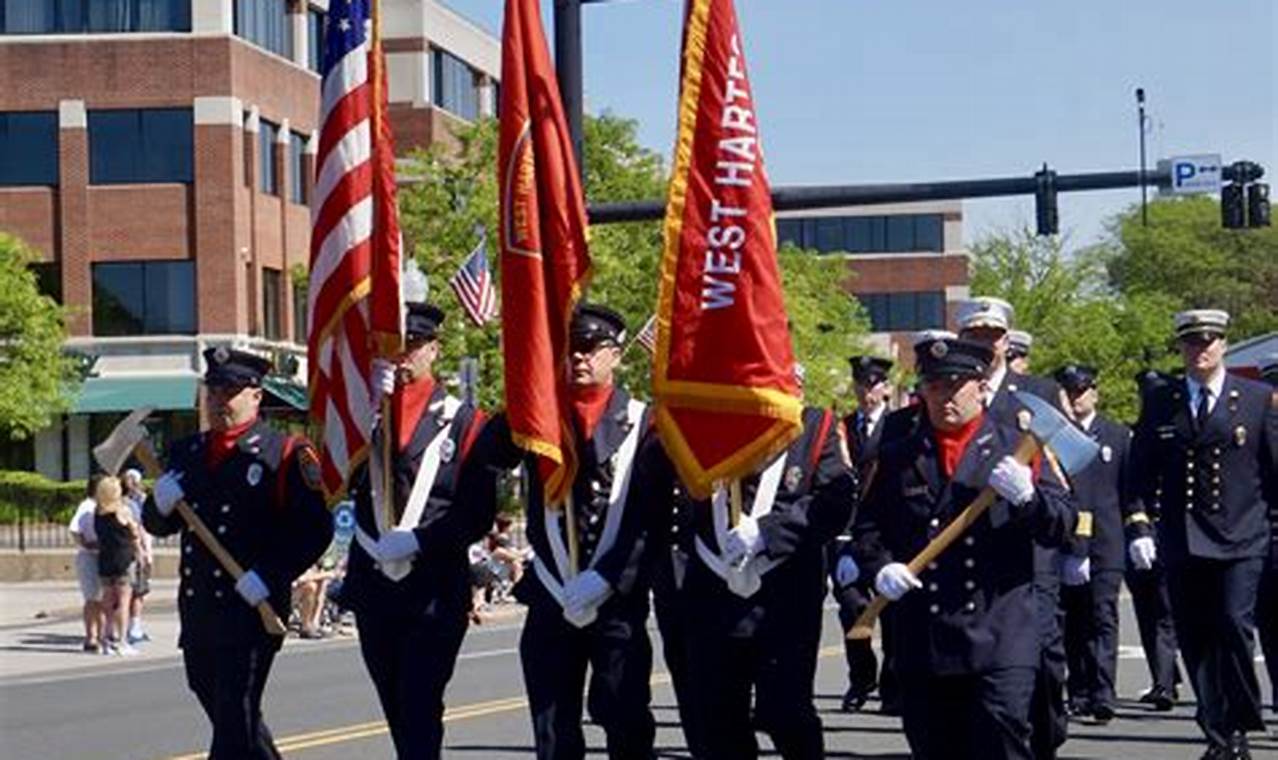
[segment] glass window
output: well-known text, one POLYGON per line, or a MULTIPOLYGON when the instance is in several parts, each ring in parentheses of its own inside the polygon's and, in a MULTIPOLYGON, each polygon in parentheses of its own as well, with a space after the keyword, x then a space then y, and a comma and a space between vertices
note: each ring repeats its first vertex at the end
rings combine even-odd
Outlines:
POLYGON ((293 303, 293 340, 298 343, 306 343, 308 338, 308 290, 307 281, 292 283, 293 303))
POLYGON ((475 120, 479 115, 479 97, 478 76, 474 69, 462 60, 444 50, 433 48, 433 98, 434 104, 464 119, 475 120))
POLYGON ((306 139, 298 133, 292 132, 290 134, 288 162, 289 166, 288 170, 290 190, 289 197, 292 202, 298 204, 303 204, 307 203, 306 192, 306 179, 304 171, 305 164, 304 159, 306 139))
POLYGON ((792 219, 777 219, 777 227, 778 245, 790 243, 798 247, 803 247, 802 236, 802 220, 792 219))
POLYGON ((847 250, 844 232, 844 221, 842 217, 823 217, 815 219, 816 234, 814 248, 823 253, 827 253, 847 250))
POLYGON ((9 34, 58 33, 109 33, 155 31, 191 31, 190 9, 192 0, 0 0, 0 29, 9 34))
POLYGON ((278 133, 278 126, 260 118, 258 135, 259 145, 259 188, 261 192, 278 195, 279 191, 277 172, 275 168, 274 151, 278 133))
POLYGON ((858 300, 865 306, 870 318, 872 331, 878 332, 891 331, 911 331, 945 327, 944 292, 936 291, 871 293, 857 295, 858 300))
POLYGON ((117 262, 93 264, 92 269, 93 288, 92 299, 94 336, 177 334, 195 334, 195 310, 194 263, 187 260, 175 261, 117 262))
POLYGON ((308 62, 310 69, 318 73, 322 73, 324 46, 325 12, 311 6, 307 12, 308 38, 308 62))
POLYGON ((887 229, 886 252, 906 252, 915 250, 914 229, 914 217, 910 215, 896 215, 887 217, 887 229))
POLYGON ((915 216, 915 234, 916 250, 921 251, 940 252, 944 250, 943 239, 943 217, 938 214, 929 214, 915 216))
POLYGON ((191 182, 193 177, 193 118, 191 109, 147 109, 133 110, 89 111, 88 119, 91 184, 106 184, 152 182, 191 182))
POLYGON ((885 218, 881 216, 859 216, 850 218, 849 223, 850 228, 849 237, 849 250, 856 253, 867 253, 880 252, 884 251, 885 229, 886 225, 885 218))
POLYGON ((283 336, 281 317, 282 283, 282 273, 279 269, 263 268, 262 272, 263 336, 271 340, 281 340, 283 336))
POLYGON ((60 265, 56 262, 33 262, 28 266, 35 275, 39 292, 57 302, 62 304, 62 291, 60 265))
POLYGON ((12 112, 0 114, 0 185, 58 185, 58 118, 55 112, 12 112))
POLYGON ((292 40, 291 27, 287 18, 287 4, 285 0, 235 0, 234 11, 234 27, 236 35, 268 51, 287 58, 291 57, 292 49, 292 40))

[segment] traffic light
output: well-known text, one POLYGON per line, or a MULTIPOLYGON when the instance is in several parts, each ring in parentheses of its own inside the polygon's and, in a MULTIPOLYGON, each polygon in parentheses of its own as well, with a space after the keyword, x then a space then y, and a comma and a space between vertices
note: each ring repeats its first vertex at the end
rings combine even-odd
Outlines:
POLYGON ((1035 176, 1037 181, 1036 198, 1036 213, 1037 235, 1042 236, 1051 236, 1059 233, 1059 214, 1057 204, 1056 172, 1049 169, 1045 163, 1042 168, 1035 176))
POLYGON ((1247 189, 1248 226, 1252 228, 1271 227, 1271 210, 1269 198, 1269 185, 1265 183, 1253 182, 1247 189))
POLYGON ((1246 225, 1246 208, 1244 202, 1244 189, 1242 185, 1237 183, 1230 183, 1221 187, 1221 204, 1222 226, 1227 229, 1243 229, 1246 225))

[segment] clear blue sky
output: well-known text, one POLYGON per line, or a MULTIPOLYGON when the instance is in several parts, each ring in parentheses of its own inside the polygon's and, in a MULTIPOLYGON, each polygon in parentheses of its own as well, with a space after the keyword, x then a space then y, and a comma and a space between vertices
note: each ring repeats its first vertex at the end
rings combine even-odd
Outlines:
MULTIPOLYGON (((737 0, 770 176, 774 184, 879 182, 970 178, 1030 174, 1045 160, 1060 173, 1137 168, 1138 158, 1134 87, 1145 87, 1153 125, 1147 141, 1150 161, 1177 154, 1220 152, 1226 161, 1248 158, 1266 165, 1269 181, 1278 187, 1278 16, 1276 0, 959 0, 737 0)), ((638 120, 641 143, 669 158, 673 140, 682 0, 619 0, 584 7, 586 109, 611 112, 638 120)), ((1137 189, 1061 195, 1061 223, 1073 246, 1095 241, 1105 219, 1140 198, 1137 189)), ((993 230, 1033 222, 1033 201, 1028 198, 966 201, 968 241, 993 230)), ((503 3, 499 0, 445 0, 446 4, 499 35, 503 3)), ((552 0, 542 0, 548 35, 552 0)))

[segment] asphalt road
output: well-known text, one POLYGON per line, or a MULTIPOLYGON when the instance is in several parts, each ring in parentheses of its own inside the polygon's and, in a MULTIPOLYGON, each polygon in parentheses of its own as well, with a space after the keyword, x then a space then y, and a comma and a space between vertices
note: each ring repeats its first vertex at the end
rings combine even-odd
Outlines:
MULTIPOLYGON (((9 760, 144 758, 198 758, 209 732, 195 702, 185 688, 180 661, 171 656, 146 662, 118 661, 46 674, 0 680, 0 756, 9 760)), ((286 757, 308 760, 393 757, 391 745, 353 639, 340 639, 287 647, 277 660, 266 697, 266 717, 286 757)), ((534 757, 516 650, 520 619, 471 629, 449 692, 445 757, 502 760, 534 757)), ((1152 714, 1129 699, 1120 706, 1119 718, 1107 726, 1075 722, 1061 758, 1155 758, 1173 760, 1197 758, 1202 752, 1188 702, 1167 714, 1152 714)), ((845 715, 837 711, 844 679, 835 615, 830 612, 818 678, 818 706, 825 724, 829 758, 908 758, 898 720, 874 714, 845 715)), ((654 671, 654 709, 659 725, 658 746, 663 757, 687 757, 668 680, 659 661, 654 671)), ((1119 694, 1130 699, 1146 687, 1147 678, 1128 604, 1124 604, 1123 639, 1119 694)), ((1278 741, 1253 736, 1255 758, 1278 758, 1278 741)), ((603 756, 603 733, 588 725, 587 737, 592 756, 603 756)), ((1271 693, 1258 662, 1265 698, 1271 693)))

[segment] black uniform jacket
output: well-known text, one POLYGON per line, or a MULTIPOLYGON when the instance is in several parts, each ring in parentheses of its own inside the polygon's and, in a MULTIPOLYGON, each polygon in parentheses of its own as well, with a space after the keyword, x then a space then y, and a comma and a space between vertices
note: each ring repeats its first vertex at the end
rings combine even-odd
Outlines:
MULTIPOLYGON (((940 675, 971 674, 1012 666, 1037 667, 1040 651, 1033 580, 1035 540, 1049 546, 1060 546, 1075 528, 1076 515, 1062 485, 1048 467, 1042 467, 1033 501, 1019 509, 1000 499, 953 545, 919 576, 924 585, 895 602, 897 668, 902 673, 940 675)), ((997 461, 1012 453, 1021 433, 988 415, 957 465, 953 479, 945 480, 931 427, 925 418, 914 434, 882 447, 876 476, 856 524, 856 555, 864 573, 873 578, 888 562, 908 562, 980 493, 997 461)))
MULTIPOLYGON (((1135 484, 1142 503, 1151 504, 1160 485, 1159 558, 1174 564, 1190 556, 1217 559, 1233 559, 1267 556, 1270 540, 1269 509, 1278 497, 1278 411, 1272 406, 1270 386, 1227 373, 1220 396, 1201 431, 1195 427, 1189 407, 1188 383, 1182 379, 1154 389, 1145 398, 1133 439, 1135 484)), ((1152 531, 1148 521, 1132 525, 1140 535, 1152 531)))
MULTIPOLYGON (((244 569, 257 572, 270 591, 270 603, 282 620, 288 621, 291 607, 291 584, 323 554, 333 536, 333 523, 320 489, 319 462, 311 443, 302 438, 290 437, 259 421, 239 438, 230 456, 211 472, 205 463, 206 432, 174 442, 168 453, 168 469, 184 474, 180 484, 187 503, 244 569)), ((175 511, 166 517, 159 513, 152 495, 144 505, 143 524, 152 535, 163 536, 182 532, 178 606, 181 624, 179 647, 196 648, 250 645, 269 638, 257 611, 241 598, 230 575, 175 511)))
MULTIPOLYGON (((691 545, 683 547, 689 558, 683 590, 695 624, 722 635, 749 637, 771 616, 783 623, 791 611, 821 604, 825 594, 825 545, 849 524, 857 505, 857 478, 845 454, 837 420, 831 411, 808 407, 803 412, 804 431, 781 456, 785 457, 784 470, 771 512, 758 519, 764 548, 761 556, 782 561, 763 576, 760 591, 745 599, 729 590, 724 580, 706 565, 693 544, 698 537, 713 552, 719 552, 710 500, 692 500, 687 505, 689 528, 678 532, 691 545)), ((658 439, 648 442, 637 466, 636 476, 644 485, 642 497, 644 512, 664 526, 654 528, 653 535, 669 536, 672 494, 677 476, 658 439)), ((750 514, 760 477, 758 473, 742 480, 743 513, 750 514)))
MULTIPOLYGON (((496 510, 495 477, 487 468, 470 466, 470 450, 483 425, 485 415, 472 404, 461 404, 451 418, 446 413, 446 391, 438 383, 406 447, 392 454, 396 515, 402 514, 430 443, 451 424, 447 440, 440 445, 440 464, 420 518, 412 529, 420 547, 408 576, 394 582, 384 574, 357 539, 351 543, 346 580, 342 593, 344 603, 359 614, 455 616, 465 614, 471 604, 468 547, 491 530, 496 510)), ((356 525, 375 541, 379 536, 373 502, 369 467, 365 463, 352 475, 349 493, 355 503, 356 525)), ((372 457, 382 452, 384 430, 380 425, 373 432, 372 457)))
MULTIPOLYGON (((622 388, 616 387, 589 441, 577 436, 576 449, 579 464, 572 489, 573 508, 579 547, 579 573, 591 568, 607 581, 614 593, 598 610, 602 618, 618 613, 647 615, 650 583, 648 525, 641 510, 632 506, 630 497, 618 505, 623 510, 614 541, 601 552, 597 551, 605 529, 614 477, 623 474, 615 471, 615 457, 633 426, 638 426, 636 452, 641 451, 645 440, 651 435, 650 411, 645 409, 638 421, 632 424, 629 411, 631 396, 622 388)), ((500 413, 486 426, 478 446, 486 463, 507 470, 523 462, 525 477, 527 536, 537 561, 562 585, 564 579, 559 572, 547 534, 544 495, 535 457, 513 444, 506 416, 500 413)), ((514 591, 517 598, 526 604, 560 606, 531 567, 514 591)), ((629 492, 631 496, 647 487, 632 472, 629 492)), ((558 528, 565 548, 568 544, 567 524, 561 520, 558 528)))
POLYGON ((1126 559, 1125 522, 1128 516, 1136 510, 1130 483, 1130 464, 1131 430, 1125 426, 1096 414, 1089 429, 1085 431, 1100 447, 1099 454, 1089 465, 1071 477, 1070 481, 1081 520, 1091 522, 1088 552, 1092 570, 1124 570, 1126 559))

